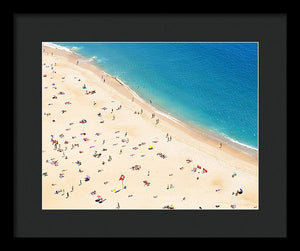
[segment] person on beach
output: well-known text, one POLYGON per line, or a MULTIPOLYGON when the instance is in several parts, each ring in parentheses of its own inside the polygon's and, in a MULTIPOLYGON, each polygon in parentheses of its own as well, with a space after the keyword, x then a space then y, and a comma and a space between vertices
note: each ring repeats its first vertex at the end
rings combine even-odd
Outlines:
POLYGON ((76 64, 77 66, 79 62, 79 61, 77 59, 76 64))
POLYGON ((219 147, 221 150, 222 146, 222 143, 220 142, 219 147))
POLYGON ((240 190, 235 191, 237 192, 232 192, 232 195, 238 196, 236 195, 241 194, 243 193, 243 191, 240 187, 240 190))
POLYGON ((159 119, 156 119, 156 124, 160 123, 159 122, 159 119))

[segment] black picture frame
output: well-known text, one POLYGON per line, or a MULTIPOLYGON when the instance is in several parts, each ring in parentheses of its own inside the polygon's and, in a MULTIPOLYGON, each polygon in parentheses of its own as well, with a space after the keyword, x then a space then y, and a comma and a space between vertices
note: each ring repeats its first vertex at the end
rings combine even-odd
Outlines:
POLYGON ((285 238, 287 234, 287 83, 287 17, 286 13, 264 14, 132 14, 34 14, 15 13, 13 17, 14 61, 13 67, 14 85, 14 128, 14 166, 13 171, 14 225, 14 237, 128 237, 274 237, 285 238), (97 210, 42 210, 41 195, 41 114, 41 46, 43 41, 79 42, 90 41, 196 41, 209 42, 220 41, 259 42, 259 210, 97 210))

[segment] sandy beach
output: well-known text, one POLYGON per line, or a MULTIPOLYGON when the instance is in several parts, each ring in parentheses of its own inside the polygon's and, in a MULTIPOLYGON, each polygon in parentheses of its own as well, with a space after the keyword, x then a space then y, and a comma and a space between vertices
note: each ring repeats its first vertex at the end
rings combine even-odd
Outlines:
POLYGON ((88 60, 68 51, 43 45, 42 52, 42 209, 190 209, 194 210, 221 209, 259 209, 258 174, 258 157, 257 151, 243 147, 172 118, 166 116, 152 105, 140 98, 120 80, 106 73, 88 60))

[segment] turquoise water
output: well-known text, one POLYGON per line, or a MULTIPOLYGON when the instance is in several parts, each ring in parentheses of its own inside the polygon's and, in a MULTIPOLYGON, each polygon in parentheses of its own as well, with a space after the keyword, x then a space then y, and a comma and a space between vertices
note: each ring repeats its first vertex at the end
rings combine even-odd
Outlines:
POLYGON ((154 106, 173 115, 177 118, 191 124, 220 134, 240 143, 245 144, 253 148, 258 148, 258 43, 54 43, 68 48, 85 57, 96 57, 95 61, 104 71, 119 78, 140 96, 147 101, 151 100, 154 106))

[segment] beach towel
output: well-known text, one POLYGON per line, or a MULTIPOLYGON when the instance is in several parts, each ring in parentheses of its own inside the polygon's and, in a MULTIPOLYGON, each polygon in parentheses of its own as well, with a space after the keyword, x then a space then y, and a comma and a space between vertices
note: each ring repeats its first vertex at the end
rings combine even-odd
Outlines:
POLYGON ((149 186, 150 184, 151 183, 146 180, 143 181, 144 185, 145 185, 149 186))

